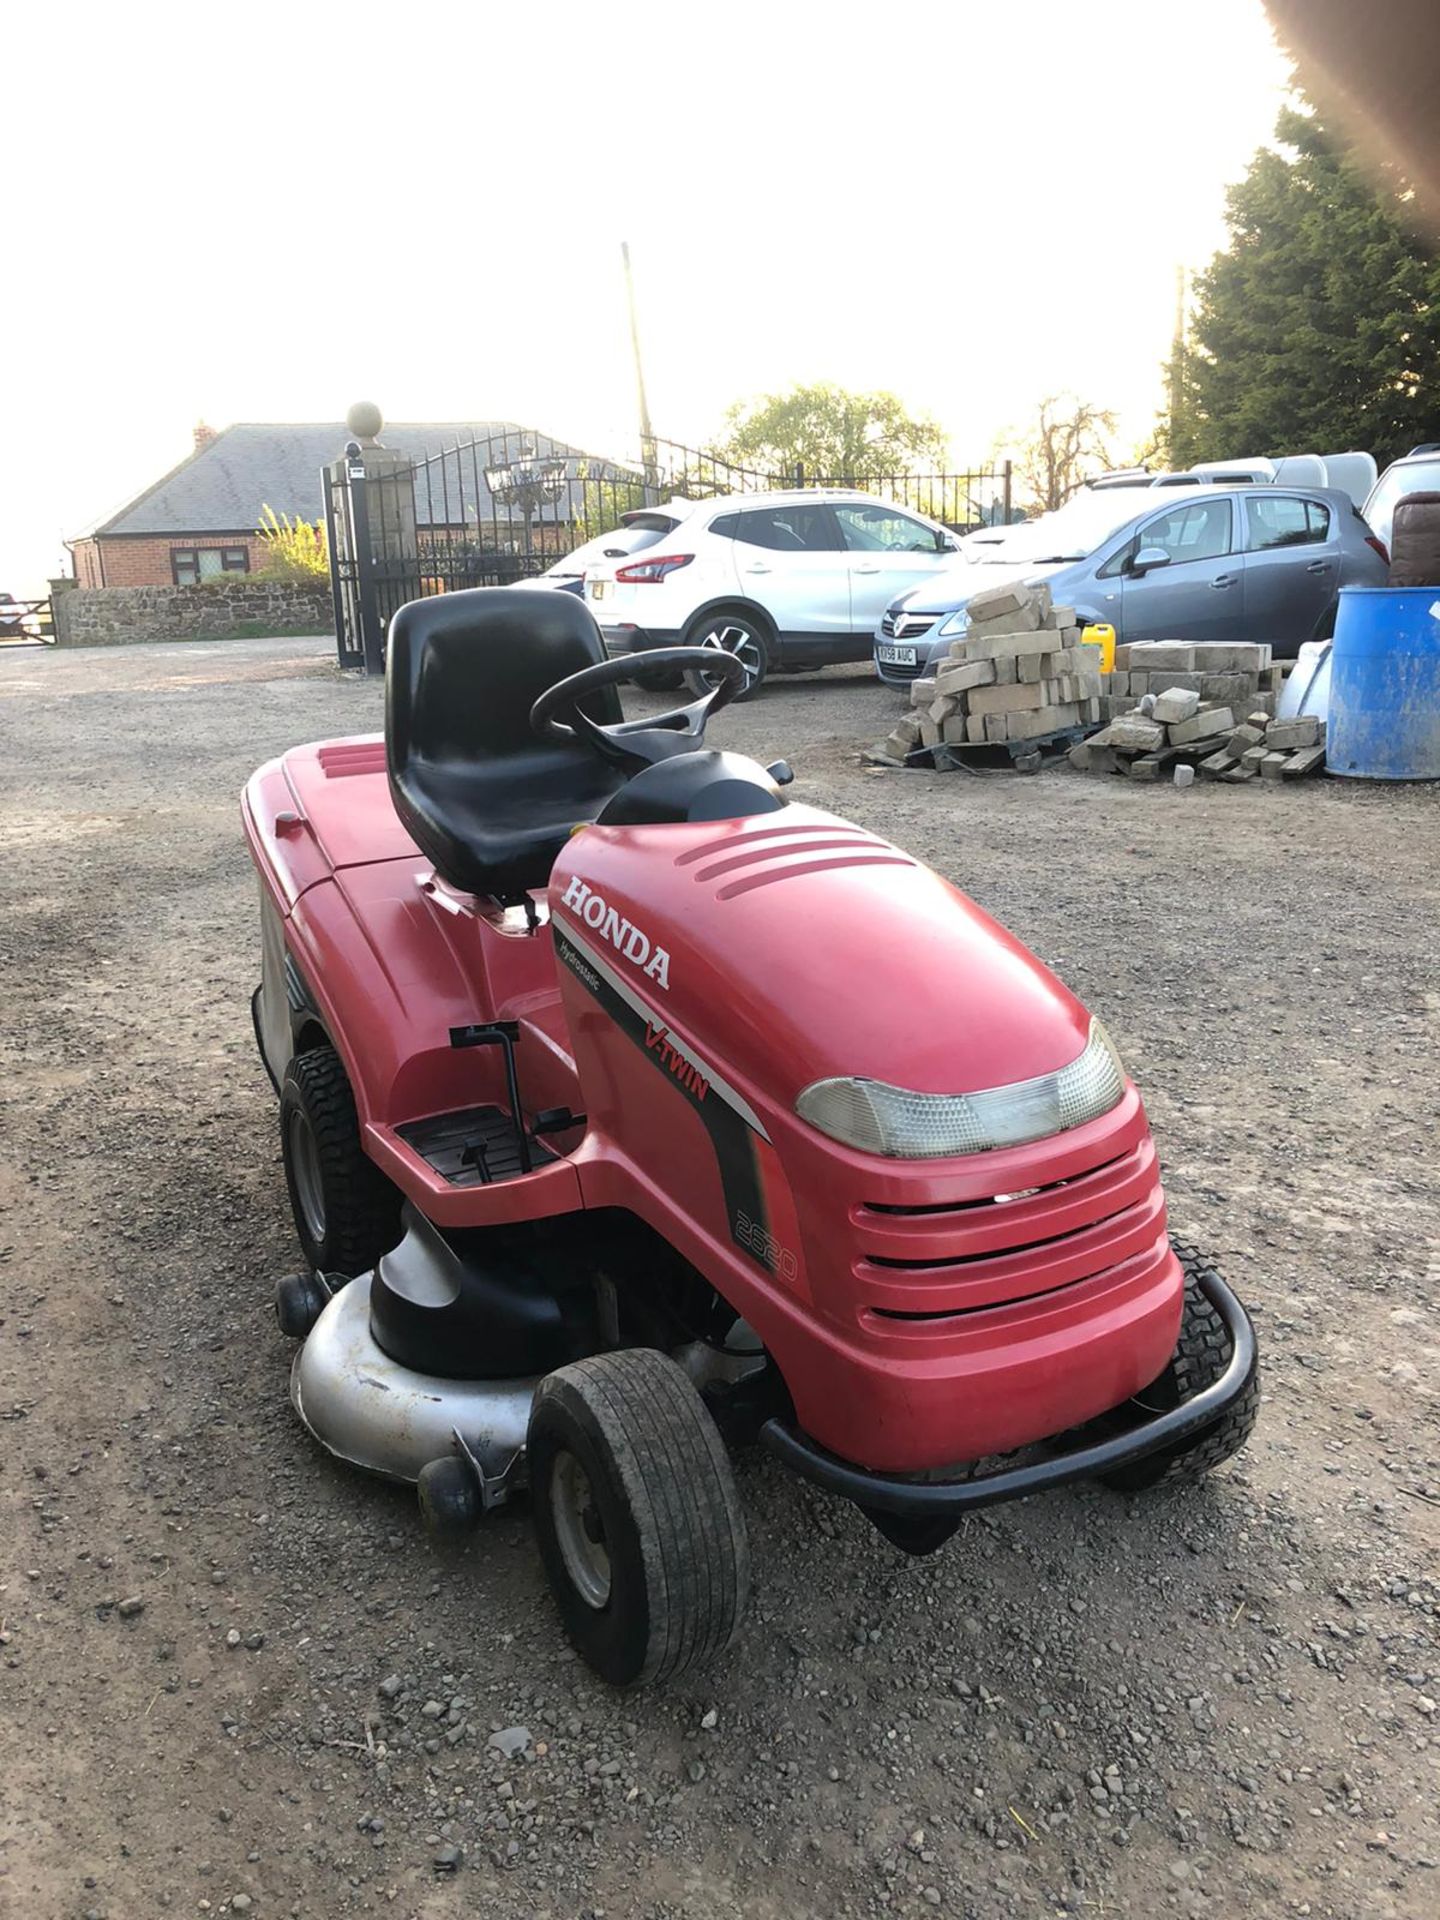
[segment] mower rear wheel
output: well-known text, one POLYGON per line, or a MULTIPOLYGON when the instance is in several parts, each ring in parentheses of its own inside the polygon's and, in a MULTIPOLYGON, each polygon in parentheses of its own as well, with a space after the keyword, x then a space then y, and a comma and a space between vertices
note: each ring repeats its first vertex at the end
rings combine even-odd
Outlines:
POLYGON ((281 1091, 280 1118, 282 1152, 293 1215, 302 1250, 311 1268, 352 1277, 372 1269, 380 1257, 400 1240, 402 1196, 363 1151, 353 1095, 341 1060, 333 1048, 321 1046, 296 1055, 288 1065, 281 1091))
MULTIPOLYGON (((1230 1359, 1231 1342, 1220 1314, 1200 1289, 1198 1275, 1210 1269, 1199 1251, 1176 1242, 1174 1249, 1185 1273, 1185 1296, 1179 1340, 1173 1358, 1160 1376, 1118 1412, 1122 1428, 1128 1411, 1137 1421, 1152 1413, 1168 1411, 1221 1377, 1230 1359)), ((1260 1394, 1258 1358, 1241 1395, 1208 1426, 1175 1444, 1101 1476, 1104 1486, 1129 1492, 1197 1481, 1240 1450, 1250 1436, 1258 1413, 1260 1394)))
POLYGON ((571 1644, 606 1681, 624 1688, 663 1681, 718 1657, 735 1637, 749 1593, 749 1554, 743 1515, 721 1437, 688 1375, 658 1350, 632 1349, 584 1358, 542 1379, 528 1425, 527 1460, 536 1532, 546 1573, 571 1644))

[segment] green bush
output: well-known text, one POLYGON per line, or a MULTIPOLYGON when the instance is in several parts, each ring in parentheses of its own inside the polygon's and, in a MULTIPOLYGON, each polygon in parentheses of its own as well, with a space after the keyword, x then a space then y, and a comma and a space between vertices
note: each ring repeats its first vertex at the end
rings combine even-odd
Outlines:
POLYGON ((312 524, 286 514, 277 515, 268 503, 263 505, 257 535, 266 551, 258 572, 261 578, 311 586, 329 579, 329 556, 324 522, 320 520, 312 524))

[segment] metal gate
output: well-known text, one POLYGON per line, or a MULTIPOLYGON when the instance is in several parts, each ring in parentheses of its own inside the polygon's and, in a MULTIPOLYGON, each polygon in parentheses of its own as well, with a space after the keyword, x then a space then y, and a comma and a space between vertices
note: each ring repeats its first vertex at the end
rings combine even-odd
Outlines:
POLYGON ((17 600, 5 595, 0 597, 0 645, 16 645, 55 644, 53 605, 50 598, 17 600))
POLYGON ((339 662, 372 673, 383 672, 385 636, 395 611, 407 601, 465 588, 508 584, 540 574, 578 546, 617 527, 624 513, 678 498, 691 500, 788 488, 843 487, 876 494, 963 531, 1011 515, 1011 467, 964 473, 877 473, 837 476, 765 472, 737 465, 718 454, 652 438, 633 459, 614 460, 575 448, 539 433, 510 429, 414 459, 354 445, 322 476, 339 662))

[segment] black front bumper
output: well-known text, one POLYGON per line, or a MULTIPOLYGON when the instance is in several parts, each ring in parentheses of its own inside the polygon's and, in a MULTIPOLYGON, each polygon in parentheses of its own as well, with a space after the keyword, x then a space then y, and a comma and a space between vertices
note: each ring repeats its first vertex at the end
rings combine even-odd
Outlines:
POLYGON ((908 1519, 957 1519, 969 1512, 1107 1473, 1184 1439, 1209 1426, 1243 1394, 1257 1362, 1257 1347, 1253 1326, 1241 1302, 1217 1274, 1200 1274, 1198 1285, 1223 1319, 1232 1344, 1230 1361, 1220 1378, 1181 1405, 1110 1437, 1035 1461, 959 1482, 923 1481, 872 1473, 841 1459, 776 1417, 765 1422, 759 1439, 780 1461, 802 1477, 865 1508, 908 1519))

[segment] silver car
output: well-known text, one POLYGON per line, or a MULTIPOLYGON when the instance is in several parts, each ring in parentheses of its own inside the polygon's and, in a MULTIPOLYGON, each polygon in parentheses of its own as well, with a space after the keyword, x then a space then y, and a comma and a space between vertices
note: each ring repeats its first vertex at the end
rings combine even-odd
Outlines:
POLYGON ((1269 641, 1277 658, 1293 658, 1302 643, 1330 633, 1341 585, 1385 585, 1387 558, 1348 494, 1337 489, 1202 485, 1142 498, 1125 489, 1089 491, 1012 533, 1003 545, 954 567, 890 603, 875 636, 875 662, 880 679, 893 686, 908 686, 967 629, 967 605, 973 594, 1007 581, 1048 585, 1057 604, 1075 606, 1077 623, 1108 621, 1122 642, 1169 638, 1199 641, 1269 641))

